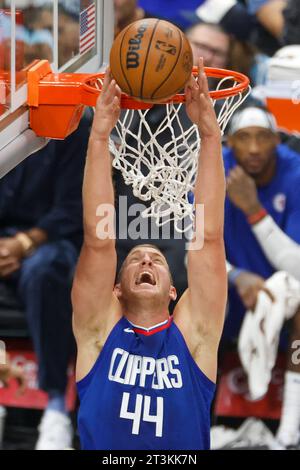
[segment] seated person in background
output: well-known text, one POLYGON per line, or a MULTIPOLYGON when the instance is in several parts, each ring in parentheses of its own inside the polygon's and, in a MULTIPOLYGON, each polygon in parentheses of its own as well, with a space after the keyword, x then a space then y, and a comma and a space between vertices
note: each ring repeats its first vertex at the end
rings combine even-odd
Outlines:
POLYGON ((206 67, 228 68, 228 62, 231 42, 230 35, 225 32, 219 24, 213 24, 201 22, 198 22, 186 30, 185 33, 192 47, 195 67, 198 63, 199 57, 203 57, 204 63, 206 67))
MULTIPOLYGON (((256 68, 253 69, 255 62, 255 50, 251 45, 243 41, 236 39, 233 35, 228 33, 220 24, 198 21, 187 29, 185 33, 191 45, 194 59, 194 65, 197 65, 199 57, 203 57, 205 66, 209 67, 227 69, 231 69, 247 75, 255 82, 256 68)), ((210 79, 209 82, 210 89, 217 88, 214 79, 210 79)), ((221 105, 225 102, 221 100, 216 104, 221 105)))
POLYGON ((283 34, 282 35, 283 44, 286 45, 300 44, 300 30, 299 26, 300 24, 300 5, 299 0, 289 0, 287 5, 283 12, 284 20, 283 34))
POLYGON ((0 180, 0 282, 9 284, 15 291, 23 305, 39 367, 39 387, 49 395, 49 403, 42 419, 37 449, 62 449, 71 445, 72 435, 71 421, 66 410, 65 397, 68 364, 73 350, 73 340, 71 322, 72 312, 70 298, 72 278, 82 240, 82 215, 81 190, 85 157, 89 128, 89 120, 83 119, 78 130, 64 141, 52 141, 43 149, 31 156, 0 180))
POLYGON ((202 4, 205 3, 205 0, 185 0, 184 2, 181 0, 139 0, 138 2, 139 6, 148 11, 150 16, 155 17, 159 17, 171 22, 183 29, 190 25, 190 19, 193 15, 194 10, 202 4))
MULTIPOLYGON (((225 242, 227 259, 232 266, 228 276, 231 287, 229 297, 229 310, 224 332, 226 338, 231 328, 231 335, 237 335, 246 309, 253 309, 256 303, 258 293, 263 288, 265 281, 277 271, 286 271, 300 281, 300 155, 284 145, 280 144, 274 117, 263 109, 251 106, 237 112, 231 122, 228 139, 228 147, 224 151, 224 160, 227 182, 227 193, 225 209, 225 242)), ((300 366, 292 363, 292 359, 288 358, 288 369, 285 375, 284 401, 281 422, 277 437, 278 441, 284 446, 295 445, 299 437, 300 413, 300 366)), ((300 337, 299 312, 294 316, 291 343, 300 337)))
POLYGON ((283 9, 287 0, 248 0, 246 2, 235 0, 206 0, 196 9, 196 15, 203 21, 211 23, 219 24, 223 27, 225 31, 242 41, 248 41, 264 54, 271 56, 280 48, 281 42, 281 36, 283 25, 283 9))
POLYGON ((119 34, 123 29, 131 23, 138 20, 143 19, 147 15, 143 9, 138 6, 138 0, 114 0, 115 24, 115 36, 119 34))
POLYGON ((281 40, 284 24, 284 19, 283 12, 288 3, 288 0, 248 0, 248 8, 250 13, 255 14, 258 20, 271 35, 279 40, 281 40))

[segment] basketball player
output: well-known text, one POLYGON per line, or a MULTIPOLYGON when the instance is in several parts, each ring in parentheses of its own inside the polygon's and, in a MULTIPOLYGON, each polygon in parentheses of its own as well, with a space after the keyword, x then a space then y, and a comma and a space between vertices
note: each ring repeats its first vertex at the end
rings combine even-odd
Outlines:
MULTIPOLYGON (((215 390, 218 346, 223 326, 227 289, 223 233, 225 182, 221 150, 221 134, 208 91, 202 61, 199 66, 199 86, 192 77, 186 89, 186 109, 189 117, 199 128, 202 139, 198 175, 195 186, 195 203, 205 205, 204 246, 198 250, 188 250, 188 288, 179 301, 171 319, 168 308, 170 301, 176 299, 176 292, 165 257, 155 246, 139 245, 129 252, 115 283, 116 263, 115 239, 98 239, 96 232, 99 219, 96 215, 99 204, 114 205, 114 194, 111 176, 111 158, 108 145, 110 134, 117 121, 120 111, 120 91, 108 70, 101 95, 98 100, 89 143, 83 188, 84 220, 85 236, 72 291, 74 313, 73 324, 78 347, 76 377, 81 404, 78 419, 82 449, 118 449, 208 449, 210 444, 210 409, 215 390)), ((200 239, 203 227, 201 221, 196 219, 194 237, 200 239)))

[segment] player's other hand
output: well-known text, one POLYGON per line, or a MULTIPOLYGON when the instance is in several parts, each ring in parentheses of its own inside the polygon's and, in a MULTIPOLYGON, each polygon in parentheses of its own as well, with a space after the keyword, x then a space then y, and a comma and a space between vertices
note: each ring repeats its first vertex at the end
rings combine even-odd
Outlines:
POLYGON ((206 75, 204 71, 203 58, 199 58, 198 75, 198 80, 196 81, 193 75, 187 84, 185 89, 186 101, 186 112, 191 121, 198 126, 201 138, 203 139, 208 137, 221 138, 221 133, 212 102, 209 93, 208 83, 206 75))
POLYGON ((116 82, 112 77, 109 67, 106 71, 102 90, 97 101, 91 135, 95 138, 101 140, 108 140, 112 130, 115 126, 119 118, 120 112, 121 91, 116 82))

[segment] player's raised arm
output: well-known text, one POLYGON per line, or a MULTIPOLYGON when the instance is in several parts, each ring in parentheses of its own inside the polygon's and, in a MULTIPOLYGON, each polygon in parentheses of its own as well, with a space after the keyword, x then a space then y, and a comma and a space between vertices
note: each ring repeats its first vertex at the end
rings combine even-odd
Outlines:
POLYGON ((196 213, 194 232, 194 243, 192 243, 188 252, 188 289, 175 313, 175 318, 191 349, 195 349, 202 341, 212 352, 210 364, 199 364, 211 377, 215 376, 213 370, 216 365, 214 354, 217 350, 223 326, 227 294, 227 280, 225 264, 225 254, 223 238, 225 187, 225 179, 222 155, 221 134, 212 103, 209 94, 207 80, 201 60, 199 67, 199 73, 198 86, 195 80, 191 80, 186 89, 186 108, 189 118, 198 126, 201 138, 201 148, 199 158, 198 172, 194 191, 195 205, 204 205, 204 220, 199 219, 196 213))
POLYGON ((84 241, 75 275, 72 292, 72 299, 74 315, 74 331, 77 338, 84 330, 92 331, 109 328, 108 324, 114 321, 110 313, 113 309, 113 289, 116 271, 116 260, 115 241, 113 232, 104 238, 99 235, 99 223, 103 222, 103 217, 108 217, 108 213, 102 210, 106 208, 114 210, 114 195, 112 179, 111 158, 109 151, 109 136, 118 119, 120 111, 120 90, 107 70, 102 91, 97 103, 88 147, 83 186, 83 203, 84 241))

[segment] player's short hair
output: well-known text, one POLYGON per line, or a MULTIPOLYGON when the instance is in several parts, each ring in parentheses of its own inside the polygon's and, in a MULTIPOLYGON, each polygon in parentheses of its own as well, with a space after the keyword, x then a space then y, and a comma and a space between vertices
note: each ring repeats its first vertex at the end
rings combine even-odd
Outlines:
POLYGON ((173 280, 171 272, 166 258, 164 254, 160 249, 159 247, 153 244, 139 244, 141 245, 137 245, 130 250, 122 264, 117 275, 116 282, 117 283, 119 283, 121 280, 122 274, 127 258, 133 250, 143 247, 147 248, 151 248, 157 250, 166 260, 168 267, 170 278, 171 283, 173 286, 173 280))

